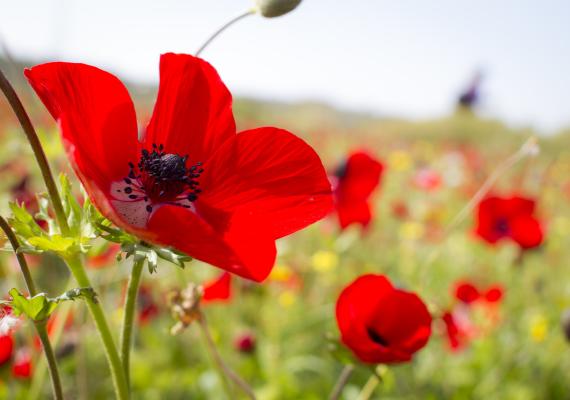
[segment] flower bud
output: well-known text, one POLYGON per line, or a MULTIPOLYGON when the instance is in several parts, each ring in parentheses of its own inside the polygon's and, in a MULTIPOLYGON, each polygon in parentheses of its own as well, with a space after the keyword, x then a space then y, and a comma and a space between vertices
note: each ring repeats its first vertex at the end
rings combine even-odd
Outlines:
POLYGON ((261 15, 268 18, 278 17, 288 13, 296 8, 301 2, 301 0, 256 0, 257 7, 261 15))
POLYGON ((240 352, 246 354, 253 353, 255 349, 256 345, 256 340, 254 335, 249 333, 241 335, 237 337, 234 343, 235 348, 240 352))

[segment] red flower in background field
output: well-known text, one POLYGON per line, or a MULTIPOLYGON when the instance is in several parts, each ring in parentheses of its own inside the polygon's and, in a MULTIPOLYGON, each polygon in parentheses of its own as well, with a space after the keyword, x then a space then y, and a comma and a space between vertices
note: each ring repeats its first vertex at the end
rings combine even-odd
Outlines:
POLYGON ((364 227, 368 225, 372 218, 372 211, 369 202, 370 197, 380 182, 384 167, 382 163, 364 151, 357 151, 350 154, 344 163, 334 173, 336 179, 334 192, 336 205, 336 210, 341 228, 342 230, 352 224, 359 224, 364 227))
POLYGON ((448 346, 453 351, 458 351, 466 347, 474 336, 474 331, 468 318, 464 313, 446 311, 441 318, 445 326, 445 330, 448 346))
POLYGON ((5 334, 0 336, 0 366, 1 366, 7 363, 11 360, 14 348, 14 340, 11 334, 5 334))
POLYGON ((472 283, 464 281, 460 281, 455 284, 455 288, 454 293, 456 298, 466 304, 470 304, 480 299, 481 295, 479 291, 472 283))
POLYGON ((453 285, 453 293, 455 298, 466 305, 470 305, 478 302, 497 303, 502 299, 504 291, 503 287, 499 284, 495 284, 485 289, 479 288, 474 284, 465 280, 460 280, 453 285))
POLYGON ((414 353, 426 345, 431 334, 431 316, 422 300, 415 294, 394 288, 385 276, 369 274, 358 278, 343 290, 336 304, 336 316, 342 342, 362 361, 366 363, 394 363, 410 361, 414 353))
POLYGON ((31 377, 32 373, 32 358, 30 353, 28 349, 21 349, 16 353, 14 361, 12 365, 12 375, 16 378, 23 379, 27 379, 31 377))
POLYGON ((440 188, 442 184, 442 178, 440 174, 436 171, 432 169, 426 168, 421 168, 415 175, 413 181, 414 185, 418 188, 427 191, 434 191, 440 188))
POLYGON ((494 244, 504 239, 510 239, 517 243, 522 249, 530 249, 541 245, 543 241, 543 230, 541 222, 535 215, 536 202, 532 199, 522 197, 516 195, 508 198, 494 197, 489 197, 480 202, 477 211, 477 225, 475 229, 476 234, 490 244, 494 244))
POLYGON ((319 157, 309 145, 289 132, 269 127, 250 130, 237 134, 231 106, 231 95, 212 66, 199 58, 169 53, 161 57, 159 94, 152 117, 139 142, 134 106, 126 89, 116 77, 92 66, 68 63, 48 63, 25 71, 27 78, 54 118, 58 121, 66 150, 75 170, 93 201, 104 215, 120 227, 148 241, 176 248, 198 259, 249 279, 261 281, 269 274, 276 256, 275 240, 301 229, 325 216, 332 207, 331 189, 319 157))
POLYGON ((138 319, 141 326, 150 322, 158 316, 160 311, 158 306, 155 300, 150 287, 146 286, 141 286, 138 293, 137 299, 138 319))
POLYGON ((205 303, 217 301, 227 301, 232 297, 231 276, 228 272, 223 272, 219 277, 212 281, 208 282, 204 284, 202 300, 205 303))

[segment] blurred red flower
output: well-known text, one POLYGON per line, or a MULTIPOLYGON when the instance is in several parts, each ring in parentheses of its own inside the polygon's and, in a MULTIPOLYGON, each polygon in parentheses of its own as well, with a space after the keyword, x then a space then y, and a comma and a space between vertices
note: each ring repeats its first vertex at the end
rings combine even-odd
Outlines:
POLYGON ((341 166, 337 168, 334 174, 335 181, 334 188, 336 211, 341 229, 344 229, 353 224, 359 224, 364 227, 369 224, 372 218, 372 210, 369 202, 369 198, 380 183, 382 174, 384 170, 383 164, 365 151, 356 151, 351 153, 341 166))
POLYGON ((477 211, 477 224, 475 230, 476 234, 490 244, 494 244, 504 239, 510 239, 517 243, 522 249, 529 249, 534 248, 542 244, 543 240, 543 230, 541 222, 535 215, 535 208, 536 204, 535 200, 516 195, 508 198, 494 197, 489 197, 480 202, 477 211))
POLYGON ((116 260, 117 253, 120 251, 120 245, 116 243, 108 243, 105 248, 101 250, 97 253, 87 258, 87 266, 91 268, 98 269, 106 267, 112 265, 116 260))
POLYGON ((32 360, 30 352, 26 349, 22 349, 17 352, 14 361, 12 365, 12 374, 15 378, 26 379, 30 378, 32 374, 32 360))
POLYGON ((472 283, 464 281, 460 281, 455 284, 454 292, 455 298, 462 302, 466 304, 470 304, 478 300, 481 296, 479 291, 472 283))
POLYGON ((368 274, 358 278, 342 291, 336 305, 336 317, 342 341, 354 353, 357 358, 366 363, 394 363, 410 361, 414 353, 426 345, 431 335, 431 326, 432 318, 425 305, 419 297, 413 293, 394 288, 387 278, 381 275, 368 274))
POLYGON ((325 216, 332 207, 331 189, 320 159, 310 146, 289 132, 271 127, 259 128, 236 134, 231 95, 213 67, 203 60, 187 55, 169 53, 161 56, 159 93, 152 117, 139 142, 134 105, 124 85, 113 75, 91 66, 71 63, 48 63, 26 70, 25 75, 53 117, 58 121, 67 153, 76 172, 92 200, 103 214, 120 227, 144 240, 176 248, 198 259, 249 279, 263 281, 269 273, 276 257, 275 240, 301 229, 325 216))
POLYGON ((456 316, 456 314, 448 311, 443 314, 441 318, 445 325, 446 336, 449 347, 452 351, 458 351, 464 348, 468 343, 471 337, 468 329, 466 329, 464 325, 460 323, 456 316))
POLYGON ((151 288, 147 286, 141 286, 139 290, 137 298, 138 318, 140 324, 143 325, 148 323, 157 317, 159 313, 159 308, 153 297, 151 288))
POLYGON ((499 285, 493 285, 486 290, 483 295, 485 299, 488 303, 496 303, 503 299, 502 298, 504 293, 504 292, 503 288, 499 285))
POLYGON ((437 171, 427 168, 421 168, 415 175, 413 181, 415 186, 420 189, 427 191, 432 191, 436 190, 441 187, 442 183, 442 179, 440 175, 437 171))
POLYGON ((256 344, 256 340, 254 335, 250 333, 239 335, 236 339, 234 345, 237 350, 242 353, 248 353, 246 354, 252 353, 255 349, 256 344))
POLYGON ((10 334, 0 335, 0 366, 4 365, 11 360, 14 348, 14 340, 10 334))
POLYGON ((212 281, 208 282, 204 284, 203 291, 202 302, 206 303, 210 302, 219 301, 227 301, 232 297, 231 276, 228 272, 223 272, 219 277, 212 281))

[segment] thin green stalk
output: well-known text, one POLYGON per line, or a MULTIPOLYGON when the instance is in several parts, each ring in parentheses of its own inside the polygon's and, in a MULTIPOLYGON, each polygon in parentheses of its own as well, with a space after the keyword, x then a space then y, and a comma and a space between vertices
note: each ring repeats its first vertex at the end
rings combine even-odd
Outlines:
POLYGON ((57 221, 63 235, 68 235, 69 229, 58 190, 46 156, 40 141, 29 116, 26 111, 16 92, 2 71, 0 69, 0 88, 1 89, 18 119, 21 126, 30 144, 35 157, 37 161, 50 198, 55 212, 57 221))
POLYGON ((249 385, 230 368, 224 361, 218 351, 210 332, 205 315, 201 313, 198 321, 206 340, 207 348, 213 360, 217 370, 220 374, 229 398, 233 398, 232 393, 227 380, 233 381, 247 396, 250 400, 256 400, 255 394, 249 385))
POLYGON ((329 397, 329 400, 338 400, 340 397, 344 388, 348 382, 354 370, 354 365, 346 365, 343 369, 329 397))
MULTIPOLYGON (((54 398, 57 400, 63 399, 63 394, 60 377, 54 352, 48 337, 45 320, 34 324, 39 337, 42 344, 50 373, 54 398)), ((34 296, 38 293, 26 260, 23 254, 18 252, 20 244, 17 238, 6 220, 0 215, 0 227, 8 238, 16 255, 19 264, 30 295, 34 296)))
POLYGON ((57 361, 56 357, 50 342, 46 326, 46 321, 35 323, 36 330, 41 341, 44 352, 47 362, 52 382, 52 387, 53 391, 54 399, 59 400, 63 400, 63 394, 61 382, 58 370, 57 361))
POLYGON ((135 315, 138 291, 144 266, 144 259, 134 261, 129 281, 125 302, 123 324, 121 334, 121 356, 124 372, 128 385, 130 385, 130 353, 132 345, 133 328, 135 315))
POLYGON ((203 44, 196 53, 196 57, 198 57, 208 45, 224 31, 232 25, 248 16, 255 14, 256 9, 251 9, 246 12, 239 15, 233 18, 229 21, 223 25, 210 36, 203 44))
MULTIPOLYGON (((127 400, 130 396, 127 382, 122 364, 101 304, 89 298, 85 300, 92 316, 102 341, 111 372, 113 380, 116 398, 120 400, 127 400)), ((66 260, 69 267, 77 283, 82 287, 92 287, 91 283, 80 260, 78 255, 74 255, 66 260)))

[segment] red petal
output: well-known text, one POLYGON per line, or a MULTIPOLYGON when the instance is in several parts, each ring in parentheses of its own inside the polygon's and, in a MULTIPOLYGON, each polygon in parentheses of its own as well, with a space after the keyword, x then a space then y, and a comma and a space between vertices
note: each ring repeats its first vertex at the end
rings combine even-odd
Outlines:
POLYGON ((114 76, 90 65, 58 62, 40 65, 24 71, 33 88, 54 118, 59 122, 64 144, 75 170, 88 188, 93 182, 97 188, 105 193, 109 191, 110 182, 124 178, 129 172, 128 162, 135 160, 137 148, 137 128, 135 110, 131 99, 124 85, 114 76))
POLYGON ((368 226, 372 218, 372 211, 368 202, 364 201, 357 201, 359 202, 345 203, 337 203, 337 213, 341 229, 344 229, 349 226, 353 224, 359 224, 364 227, 368 226))
POLYGON ((535 218, 531 216, 521 216, 521 217, 513 219, 510 224, 511 230, 511 236, 514 241, 518 243, 521 248, 528 249, 536 247, 542 244, 543 238, 543 231, 540 222, 535 218))
POLYGON ((231 275, 227 272, 223 272, 218 278, 213 281, 209 282, 204 285, 204 292, 202 297, 202 301, 206 303, 214 301, 226 301, 230 299, 232 294, 231 287, 231 275))
POLYGON ((265 222, 252 213, 240 212, 230 215, 224 220, 217 221, 217 226, 212 226, 191 211, 175 206, 166 205, 161 207, 154 213, 149 222, 148 230, 140 231, 139 235, 150 241, 176 248, 195 258, 226 270, 248 279, 262 281, 267 277, 273 266, 276 255, 275 243, 271 233, 267 231, 265 222))
POLYGON ((354 201, 359 202, 367 200, 379 184, 384 167, 380 162, 364 151, 358 151, 350 154, 344 166, 337 172, 338 176, 338 185, 336 189, 336 194, 339 200, 345 202, 350 202, 354 201))
POLYGON ((236 131, 231 107, 232 101, 231 95, 215 70, 210 64, 201 59, 189 55, 168 53, 161 56, 160 65, 160 83, 158 95, 154 111, 145 135, 144 141, 147 146, 153 143, 164 144, 166 153, 188 154, 190 163, 203 162, 224 142, 235 135, 236 131))
POLYGON ((216 209, 231 213, 239 209, 254 210, 259 219, 272 230, 272 238, 278 238, 290 234, 324 217, 332 207, 331 187, 319 157, 309 145, 289 132, 275 128, 259 128, 238 134, 235 139, 227 142, 213 157, 204 164, 204 172, 200 180, 203 191, 197 203, 204 202, 216 209))

